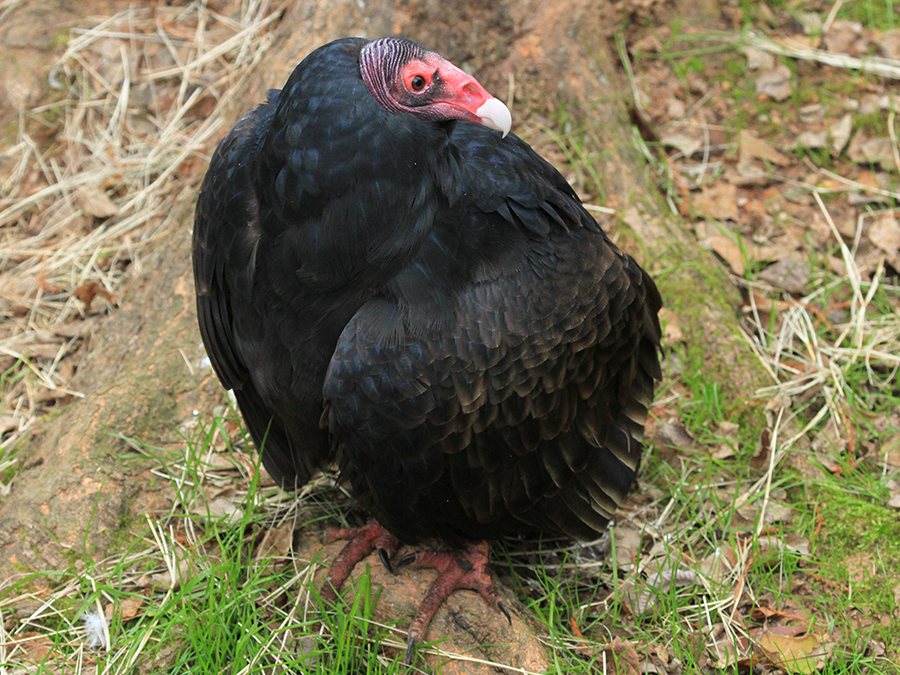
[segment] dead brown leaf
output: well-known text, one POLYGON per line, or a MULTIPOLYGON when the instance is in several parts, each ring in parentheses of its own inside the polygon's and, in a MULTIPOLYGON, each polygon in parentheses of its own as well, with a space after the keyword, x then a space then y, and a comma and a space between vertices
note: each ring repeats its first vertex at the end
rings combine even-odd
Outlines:
POLYGON ((706 238, 701 242, 704 247, 712 250, 720 256, 725 261, 735 274, 742 276, 746 268, 745 262, 758 262, 770 260, 784 254, 786 246, 761 245, 742 239, 740 244, 734 238, 723 235, 715 235, 706 238))
POLYGON ((780 102, 785 100, 790 97, 792 92, 791 81, 791 71, 789 67, 781 63, 774 68, 762 71, 756 82, 756 93, 758 97, 768 97, 780 102))
POLYGON ((787 256, 775 262, 760 273, 760 279, 779 289, 795 294, 803 292, 811 274, 809 264, 805 261, 791 256, 787 256))
POLYGON ((654 442, 662 446, 684 449, 692 447, 694 443, 693 437, 689 434, 681 421, 677 418, 671 418, 661 425, 654 436, 654 442))
POLYGON ((708 238, 703 241, 704 246, 712 250, 721 257, 734 273, 740 276, 744 274, 745 270, 744 254, 739 245, 732 238, 725 236, 714 236, 708 238))
POLYGON ((792 144, 792 148, 820 149, 828 147, 828 134, 826 130, 807 130, 802 132, 797 136, 792 144))
POLYGON ((796 627, 789 627, 781 626, 768 628, 760 634, 757 640, 757 644, 770 662, 790 674, 809 675, 824 666, 826 654, 822 644, 821 636, 811 633, 800 635, 790 634, 796 631, 796 627))
POLYGON ((16 417, 8 415, 0 416, 0 434, 2 434, 19 429, 19 421, 16 417))
POLYGON ((863 38, 863 28, 861 22, 839 19, 831 23, 824 35, 826 48, 830 52, 856 56, 860 55, 860 50, 867 46, 863 38))
POLYGON ((614 539, 615 543, 616 560, 620 566, 628 566, 633 565, 639 554, 642 543, 642 532, 628 523, 624 522, 613 527, 611 533, 614 539))
POLYGON ((727 459, 735 456, 736 441, 740 427, 738 424, 726 421, 722 421, 717 426, 716 431, 717 435, 724 438, 733 439, 733 443, 723 442, 718 444, 713 448, 711 448, 711 456, 717 459, 727 459))
POLYGON ((753 606, 750 616, 754 622, 763 622, 782 617, 782 613, 778 610, 770 606, 764 601, 753 606))
POLYGON ((801 106, 798 111, 800 121, 804 124, 817 124, 823 122, 825 118, 825 107, 820 103, 817 102, 801 106))
POLYGON ((894 153, 893 143, 890 138, 885 137, 867 138, 863 132, 859 132, 851 140, 847 151, 850 159, 858 164, 879 164, 883 170, 892 171, 897 171, 894 153))
POLYGON ((701 130, 692 128, 680 128, 662 136, 660 140, 661 144, 666 147, 671 147, 682 153, 684 157, 689 158, 703 147, 703 136, 701 130))
POLYGON ((660 643, 653 643, 651 646, 651 655, 660 662, 661 665, 667 665, 671 658, 668 650, 664 644, 660 643))
POLYGON ((689 569, 680 569, 676 571, 669 569, 664 569, 647 575, 646 579, 638 577, 630 577, 619 586, 618 596, 628 608, 634 616, 639 616, 645 614, 656 606, 660 597, 665 597, 673 587, 680 588, 699 583, 697 573, 689 569))
POLYGON ((694 198, 693 207, 702 217, 713 220, 738 220, 737 187, 731 183, 720 182, 712 186, 702 188, 700 195, 694 198))
POLYGON ((662 51, 663 48, 659 38, 656 33, 651 33, 633 42, 630 47, 633 52, 649 52, 653 53, 662 51))
MULTIPOLYGON (((765 525, 772 525, 781 522, 790 520, 793 510, 789 507, 775 503, 769 503, 767 506, 763 515, 765 525)), ((769 549, 773 551, 780 551, 785 548, 783 538, 771 535, 767 537, 761 537, 758 542, 761 549, 769 549)), ((756 523, 760 511, 760 507, 754 504, 741 507, 736 513, 747 522, 752 523, 756 523)))
POLYGON ((143 612, 140 611, 145 599, 140 596, 126 598, 121 604, 122 620, 128 620, 136 617, 143 612))
POLYGON ((667 342, 681 342, 684 338, 678 317, 672 310, 664 307, 659 311, 659 319, 664 325, 664 336, 667 342))
POLYGON ((58 388, 51 389, 40 389, 35 396, 35 401, 41 403, 48 403, 61 405, 65 405, 71 402, 73 398, 71 393, 58 388))
POLYGON ((729 546, 718 548, 701 561, 698 568, 698 572, 712 583, 724 583, 737 563, 737 558, 733 548, 729 546))
POLYGON ((279 525, 266 531, 262 541, 258 544, 254 553, 255 558, 275 557, 280 558, 289 554, 292 549, 294 532, 294 524, 292 520, 287 520, 279 525))
POLYGON ((735 451, 734 447, 726 443, 720 443, 715 446, 708 448, 711 457, 718 460, 729 459, 735 456, 735 451))
POLYGON ((67 339, 84 337, 90 334, 96 328, 100 321, 100 317, 94 316, 82 320, 74 321, 70 321, 54 329, 54 333, 59 336, 67 339))
POLYGON ((725 630, 723 624, 719 623, 714 625, 708 639, 707 650, 708 655, 718 669, 732 670, 739 660, 747 656, 750 646, 750 640, 744 636, 736 636, 730 631, 725 630))
POLYGON ((890 496, 886 503, 887 506, 891 508, 900 509, 900 482, 894 479, 892 479, 887 482, 885 486, 889 491, 890 496))
POLYGON ((757 470, 761 470, 768 466, 770 459, 772 434, 771 429, 765 426, 760 433, 754 454, 750 459, 750 463, 751 467, 757 470))
POLYGON ((76 290, 72 292, 73 296, 81 300, 84 304, 84 310, 86 313, 90 312, 94 298, 98 296, 103 298, 113 306, 117 304, 112 294, 94 281, 90 281, 79 286, 76 290))
POLYGON ((751 47, 745 46, 740 50, 747 58, 747 67, 751 70, 769 70, 773 68, 775 64, 775 57, 769 52, 751 47))
POLYGON ((238 500, 236 486, 229 486, 222 489, 205 489, 206 495, 206 500, 191 509, 190 512, 197 515, 208 515, 212 517, 222 517, 228 522, 235 522, 243 516, 243 511, 237 504, 238 500))
MULTIPOLYGON (((142 608, 146 598, 139 596, 133 596, 125 599, 119 605, 119 610, 121 614, 121 620, 126 621, 135 618, 143 613, 142 608)), ((115 606, 111 603, 104 608, 105 612, 105 616, 109 619, 114 616, 115 606)))
POLYGON ((889 467, 894 468, 900 468, 900 433, 893 435, 884 441, 881 448, 884 463, 889 467))
POLYGON ((772 181, 772 176, 771 172, 766 170, 760 161, 749 157, 741 157, 739 162, 734 166, 730 166, 726 168, 725 176, 728 181, 733 184, 740 187, 760 187, 766 185, 772 181))
POLYGON ((886 57, 900 60, 900 29, 885 30, 878 41, 879 46, 886 57))
POLYGON ((775 149, 748 129, 741 129, 740 137, 741 153, 742 159, 751 157, 765 161, 778 166, 787 166, 793 163, 791 158, 775 149))
POLYGON ((104 219, 117 215, 119 212, 119 208, 101 188, 94 186, 86 186, 79 194, 79 203, 84 213, 95 218, 104 219))
POLYGON ((53 641, 46 635, 35 632, 26 632, 15 636, 15 639, 9 642, 5 646, 9 649, 16 647, 22 649, 25 653, 24 660, 35 663, 42 662, 53 649, 54 647, 53 641))
POLYGON ((49 360, 55 360, 62 348, 62 344, 58 342, 41 342, 21 346, 21 354, 29 358, 37 358, 49 360))
POLYGON ((896 256, 900 250, 900 224, 894 212, 887 212, 876 217, 868 229, 868 236, 872 243, 886 253, 892 256, 896 256))
POLYGON ((185 558, 179 560, 174 575, 168 570, 160 574, 144 575, 138 578, 136 583, 141 588, 159 586, 166 588, 176 589, 179 588, 182 582, 191 578, 196 572, 195 568, 191 561, 185 558))
POLYGON ((719 435, 731 438, 737 438, 740 430, 740 424, 728 421, 722 421, 717 424, 717 431, 719 435))
POLYGON ((829 134, 831 137, 831 149, 834 156, 839 156, 849 141, 850 136, 852 129, 852 118, 850 114, 846 114, 837 122, 829 127, 829 134))

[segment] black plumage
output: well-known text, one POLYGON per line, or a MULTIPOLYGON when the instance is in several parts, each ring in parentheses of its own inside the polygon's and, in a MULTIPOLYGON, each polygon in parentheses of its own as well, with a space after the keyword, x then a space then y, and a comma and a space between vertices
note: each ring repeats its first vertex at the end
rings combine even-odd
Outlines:
MULTIPOLYGON (((297 67, 283 89, 238 122, 214 154, 197 207, 193 258, 201 333, 216 372, 226 388, 232 389, 269 473, 287 489, 302 486, 317 469, 337 461, 356 498, 392 533, 407 544, 435 538, 453 545, 525 531, 592 539, 602 529, 630 488, 640 462, 643 425, 659 374, 659 294, 649 275, 610 241, 560 174, 521 140, 478 123, 478 116, 435 103, 453 87, 436 56, 406 41, 343 39, 316 50, 297 67), (425 64, 429 90, 419 96, 411 64, 425 64)), ((464 97, 478 88, 462 79, 464 97)))

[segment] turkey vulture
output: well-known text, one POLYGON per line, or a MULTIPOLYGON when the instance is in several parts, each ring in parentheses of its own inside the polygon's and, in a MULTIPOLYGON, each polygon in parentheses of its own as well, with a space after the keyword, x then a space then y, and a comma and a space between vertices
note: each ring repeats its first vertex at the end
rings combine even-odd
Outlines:
POLYGON ((438 55, 408 40, 343 38, 316 49, 298 65, 283 88, 236 123, 213 156, 197 205, 193 249, 199 326, 218 379, 233 393, 268 472, 286 489, 300 488, 318 470, 336 463, 356 500, 377 519, 366 527, 331 534, 351 541, 334 563, 324 590, 333 595, 357 562, 377 548, 387 566, 399 543, 438 545, 402 560, 442 570, 410 629, 410 651, 442 601, 455 588, 473 588, 509 619, 490 582, 485 540, 527 531, 588 540, 597 537, 630 488, 641 460, 643 427, 659 369, 659 293, 649 275, 613 244, 557 170, 509 131, 510 112, 472 77, 438 55))

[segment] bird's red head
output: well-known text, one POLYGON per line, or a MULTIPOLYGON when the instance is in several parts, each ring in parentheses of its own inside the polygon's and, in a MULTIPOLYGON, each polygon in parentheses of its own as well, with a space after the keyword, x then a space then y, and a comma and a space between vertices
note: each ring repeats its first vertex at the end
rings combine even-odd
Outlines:
POLYGON ((507 107, 486 91, 476 79, 434 52, 429 51, 414 42, 399 38, 385 38, 365 44, 360 55, 360 73, 369 90, 382 106, 393 112, 405 112, 433 121, 457 119, 477 123, 502 132, 504 137, 511 127, 511 116, 507 107))

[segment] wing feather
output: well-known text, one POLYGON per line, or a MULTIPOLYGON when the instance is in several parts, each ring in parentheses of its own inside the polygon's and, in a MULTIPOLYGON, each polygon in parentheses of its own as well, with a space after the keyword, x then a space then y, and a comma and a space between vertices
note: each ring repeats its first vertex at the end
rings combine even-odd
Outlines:
POLYGON ((460 164, 469 180, 462 200, 444 214, 433 237, 439 240, 456 230, 463 263, 454 271, 443 259, 440 275, 429 275, 429 242, 424 243, 414 276, 398 275, 393 288, 359 311, 344 330, 326 376, 324 393, 330 407, 330 432, 342 455, 345 475, 391 531, 408 542, 435 535, 449 541, 527 530, 586 538, 603 528, 631 486, 640 462, 644 421, 659 371, 659 295, 652 281, 633 260, 618 250, 581 206, 563 179, 523 144, 513 142, 500 158, 483 147, 481 134, 463 137, 460 164), (417 283, 416 292, 404 293, 404 282, 417 283), (493 175, 489 186, 471 176, 493 175))
POLYGON ((263 460, 269 473, 286 488, 294 488, 307 481, 309 470, 301 464, 292 448, 291 431, 285 421, 264 400, 253 380, 245 345, 235 328, 241 323, 250 323, 261 320, 253 317, 252 292, 256 270, 256 252, 261 214, 254 182, 259 146, 271 122, 278 95, 278 91, 271 91, 268 103, 246 114, 235 124, 214 154, 203 183, 195 214, 193 252, 193 264, 197 297, 198 321, 202 338, 214 369, 225 388, 234 391, 238 404, 254 442, 262 449, 263 460))

